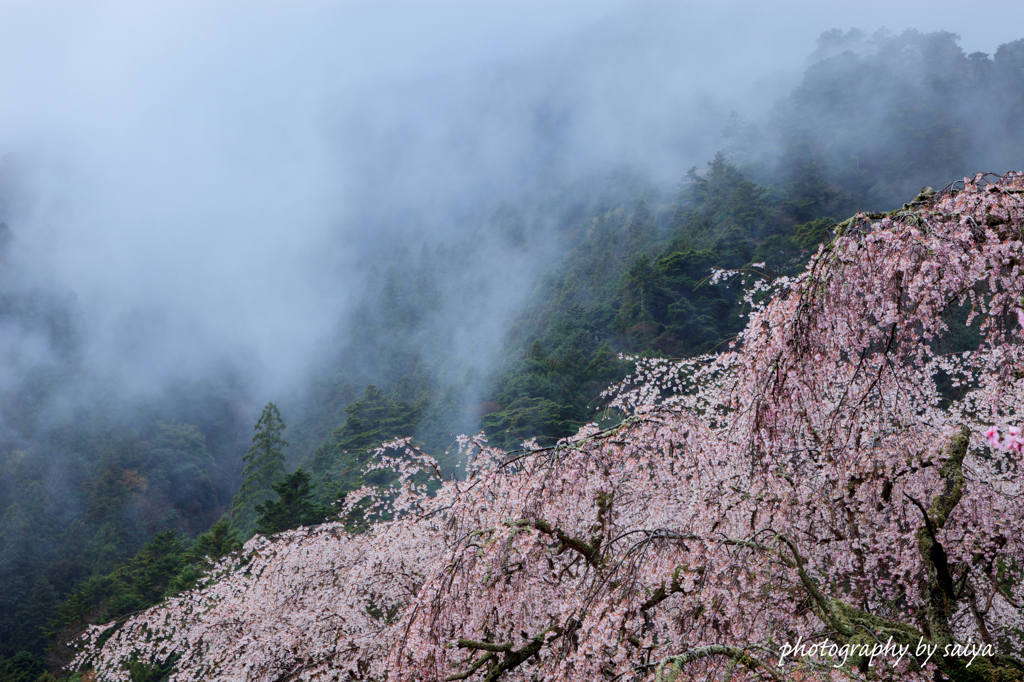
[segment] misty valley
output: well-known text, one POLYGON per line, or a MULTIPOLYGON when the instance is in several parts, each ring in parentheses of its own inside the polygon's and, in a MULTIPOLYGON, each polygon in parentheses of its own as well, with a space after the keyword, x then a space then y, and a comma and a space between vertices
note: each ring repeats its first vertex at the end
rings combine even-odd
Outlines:
MULTIPOLYGON (((825 552, 808 554, 800 538, 760 531, 770 498, 797 498, 806 460, 781 455, 756 476, 789 478, 793 492, 751 486, 707 536, 748 529, 717 556, 697 532, 623 524, 630 501, 652 513, 682 502, 648 483, 658 472, 695 486, 700 473, 742 465, 735 443, 691 464, 698 434, 740 422, 744 368, 776 368, 805 341, 772 346, 774 334, 808 324, 807 349, 840 327, 826 297, 865 306, 846 328, 884 309, 888 337, 864 331, 863 367, 876 352, 909 364, 936 387, 875 395, 888 380, 849 375, 864 400, 847 409, 871 435, 849 435, 865 452, 869 446, 908 452, 892 424, 919 414, 935 461, 922 456, 904 473, 840 470, 907 507, 892 513, 912 543, 948 543, 964 475, 948 462, 978 461, 999 474, 1015 471, 1016 431, 976 458, 982 430, 951 430, 955 414, 1005 430, 1020 421, 1014 378, 1021 370, 1009 365, 998 380, 1008 382, 961 408, 970 390, 990 390, 981 370, 969 364, 996 335, 1016 349, 1013 280, 941 292, 945 306, 928 319, 933 299, 863 272, 920 251, 944 268, 958 258, 940 251, 961 235, 920 211, 974 216, 956 197, 976 196, 975 253, 1020 241, 1022 191, 1008 172, 1024 170, 1024 38, 967 54, 953 32, 825 31, 792 79, 761 82, 763 108, 711 107, 680 124, 698 144, 648 126, 651 139, 630 148, 659 147, 657 165, 594 151, 619 129, 596 131, 590 103, 568 86, 575 69, 636 111, 653 106, 625 70, 594 55, 635 48, 635 35, 604 24, 563 51, 543 54, 565 81, 535 77, 529 53, 467 73, 407 76, 399 88, 364 91, 371 114, 330 120, 332 140, 369 139, 350 195, 360 197, 336 230, 311 245, 290 242, 287 215, 268 234, 242 224, 234 248, 239 265, 205 261, 218 235, 189 240, 170 264, 182 299, 148 306, 149 280, 130 277, 111 289, 130 302, 115 311, 97 291, 76 288, 57 271, 104 270, 104 259, 134 239, 130 233, 61 237, 58 189, 41 192, 34 144, 8 150, 0 161, 0 682, 176 679, 606 680, 871 679, 867 662, 850 653, 848 664, 781 668, 768 653, 781 642, 744 610, 739 594, 765 596, 758 610, 820 620, 836 642, 867 622, 897 639, 916 627, 923 641, 943 642, 935 610, 949 609, 949 643, 970 635, 999 652, 965 668, 955 655, 914 669, 909 657, 884 674, 927 679, 1024 679, 1019 539, 999 524, 965 557, 912 572, 911 558, 868 559, 845 579, 825 552), (354 584, 390 584, 371 593, 325 638, 339 648, 291 640, 319 627, 315 585, 331 582, 310 568, 290 632, 253 635, 276 643, 241 647, 221 661, 176 629, 152 656, 130 648, 162 632, 154 612, 186 622, 204 608, 195 595, 320 562, 354 584), (494 614, 556 604, 569 576, 585 587, 579 612, 557 610, 508 624, 471 607, 495 596, 494 614), (406 577, 382 577, 326 555, 341 542, 352 542, 362 557, 386 546, 406 577), (885 583, 948 587, 948 601, 907 606, 885 583), (918 232, 903 251, 873 246, 871 220, 918 232), (452 558, 441 576, 422 575, 427 538, 442 535, 452 558), (243 293, 245 310, 219 299, 203 278, 220 269, 243 293), (457 103, 425 132, 395 112, 432 111, 439 100, 457 103), (803 307, 787 308, 786 292, 833 266, 803 307), (705 609, 683 604, 711 575, 732 576, 730 586, 708 587, 705 609), (494 169, 482 162, 493 139, 515 135, 494 169), (516 585, 535 560, 550 593, 516 585), (522 493, 522 516, 494 510, 522 493)), ((784 430, 764 425, 802 400, 802 378, 750 402, 752 452, 784 430)), ((790 377, 833 363, 844 378, 848 339, 793 359, 790 377)), ((826 468, 830 444, 794 446, 826 468)), ((842 553, 854 564, 892 538, 842 553)), ((253 193, 284 202, 288 187, 259 187, 253 193)), ((712 499, 728 498, 741 482, 719 482, 712 499)), ((815 435, 838 427, 836 415, 815 423, 815 435)), ((248 165, 264 151, 239 142, 248 165)))

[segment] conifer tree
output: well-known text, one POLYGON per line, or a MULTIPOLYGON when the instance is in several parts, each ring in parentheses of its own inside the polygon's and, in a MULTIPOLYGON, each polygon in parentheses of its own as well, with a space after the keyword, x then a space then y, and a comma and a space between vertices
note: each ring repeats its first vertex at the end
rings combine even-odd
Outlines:
POLYGON ((227 518, 222 518, 205 532, 198 536, 195 542, 188 550, 186 558, 195 563, 211 564, 232 552, 240 550, 242 545, 237 536, 231 529, 227 518))
POLYGON ((271 401, 264 409, 261 416, 254 426, 255 434, 252 440, 252 445, 242 460, 247 463, 243 473, 244 480, 232 503, 231 522, 232 527, 242 538, 251 537, 258 517, 254 506, 273 498, 273 485, 285 477, 283 448, 290 444, 281 435, 286 427, 278 409, 271 401))
POLYGON ((333 512, 331 507, 315 503, 312 499, 312 488, 309 475, 300 468, 273 487, 279 498, 276 502, 269 500, 262 504, 256 505, 255 511, 260 514, 255 530, 261 534, 270 535, 301 526, 309 526, 321 523, 333 512))

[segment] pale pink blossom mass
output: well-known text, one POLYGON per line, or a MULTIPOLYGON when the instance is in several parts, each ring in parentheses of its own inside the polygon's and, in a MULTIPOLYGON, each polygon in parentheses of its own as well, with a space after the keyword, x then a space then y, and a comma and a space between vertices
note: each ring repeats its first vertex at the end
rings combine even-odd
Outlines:
POLYGON ((607 395, 625 418, 610 429, 591 424, 554 447, 501 452, 478 437, 461 440, 470 462, 460 480, 424 480, 435 464, 403 439, 380 450, 402 477, 392 490, 363 490, 346 498, 347 520, 250 540, 239 554, 223 561, 200 588, 115 624, 94 627, 82 637, 76 667, 93 667, 100 680, 129 680, 125 661, 176 662, 171 680, 498 680, 911 679, 1019 679, 1024 665, 1024 497, 1020 423, 1024 382, 1020 303, 1024 288, 1024 175, 1014 173, 998 178, 974 177, 902 212, 854 218, 839 226, 840 236, 820 248, 801 276, 762 283, 747 328, 727 352, 688 360, 645 359, 632 377, 607 395), (905 656, 864 653, 888 642, 908 648, 905 656), (961 655, 970 641, 981 656, 961 655))

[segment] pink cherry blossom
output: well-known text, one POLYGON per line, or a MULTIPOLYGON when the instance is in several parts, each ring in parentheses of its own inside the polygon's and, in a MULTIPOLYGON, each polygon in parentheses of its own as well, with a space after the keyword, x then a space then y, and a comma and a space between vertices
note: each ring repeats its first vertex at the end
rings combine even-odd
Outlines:
POLYGON ((1000 433, 995 426, 991 426, 984 434, 987 442, 992 447, 1003 449, 1000 433))

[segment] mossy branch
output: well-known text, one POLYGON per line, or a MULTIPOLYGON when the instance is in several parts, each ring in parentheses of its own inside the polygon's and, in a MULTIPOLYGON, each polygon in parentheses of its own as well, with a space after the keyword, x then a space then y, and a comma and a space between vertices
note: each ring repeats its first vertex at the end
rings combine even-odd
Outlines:
POLYGON ((715 656, 724 656, 742 665, 755 672, 760 671, 781 682, 784 678, 780 672, 762 662, 749 654, 741 648, 723 645, 708 645, 688 650, 682 654, 666 657, 658 665, 655 672, 655 682, 672 682, 681 679, 682 667, 688 663, 704 658, 715 656))
POLYGON ((561 628, 549 628, 536 635, 517 651, 511 643, 501 644, 483 642, 467 639, 460 639, 456 641, 459 647, 486 651, 491 653, 474 662, 469 669, 461 673, 446 678, 446 680, 455 680, 466 679, 488 662, 492 660, 499 661, 488 672, 483 682, 496 682, 504 673, 517 667, 532 656, 536 655, 547 642, 560 636, 563 632, 561 628), (502 654, 500 661, 496 654, 502 654))
POLYGON ((970 430, 966 427, 951 440, 948 457, 939 471, 944 490, 933 498, 927 512, 921 503, 910 498, 921 510, 924 517, 924 524, 917 532, 918 550, 924 563, 927 580, 926 618, 928 623, 930 638, 941 647, 954 643, 954 638, 949 623, 955 610, 956 600, 953 589, 953 579, 946 552, 939 541, 937 535, 962 497, 965 484, 962 466, 969 446, 970 430))

